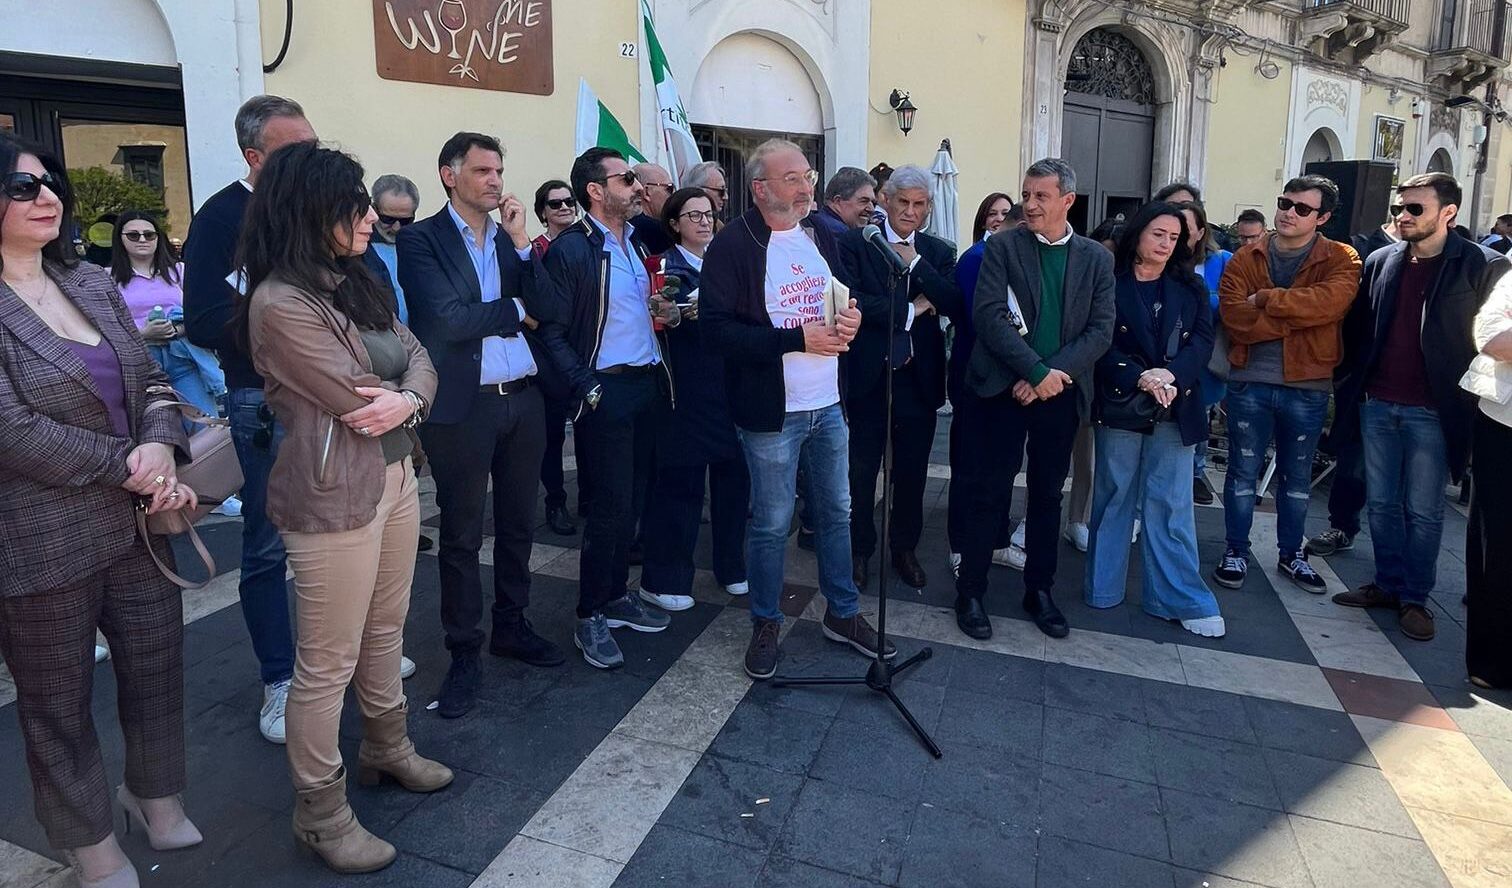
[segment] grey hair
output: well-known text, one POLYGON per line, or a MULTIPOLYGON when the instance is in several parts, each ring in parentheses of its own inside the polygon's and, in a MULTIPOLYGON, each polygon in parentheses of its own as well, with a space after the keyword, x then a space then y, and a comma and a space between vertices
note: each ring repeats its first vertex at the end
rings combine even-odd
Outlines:
POLYGON ((712 177, 713 173, 717 172, 723 177, 728 178, 725 169, 715 161, 704 161, 689 168, 683 176, 682 187, 705 187, 712 177))
POLYGON ((826 203, 832 200, 848 200, 859 190, 864 187, 876 188, 876 181, 869 173, 857 167, 841 167, 829 181, 825 188, 823 198, 826 203))
POLYGON ((792 151, 802 154, 802 149, 790 140, 779 138, 773 138, 761 143, 752 153, 747 162, 745 172, 748 185, 756 180, 765 177, 767 158, 774 154, 785 151, 792 151))
POLYGON ((249 99, 240 106, 235 117, 235 128, 238 145, 242 150, 251 149, 261 150, 263 132, 267 124, 275 118, 305 118, 305 113, 300 104, 293 100, 273 95, 258 95, 249 99))
POLYGON ((903 190, 923 190, 929 195, 932 183, 931 174, 916 164, 908 164, 896 168, 882 187, 883 194, 890 198, 903 190))
POLYGON ((371 191, 371 198, 376 203, 381 196, 387 194, 398 194, 410 199, 418 206, 420 202, 419 189, 413 181, 401 175, 395 174, 386 174, 378 178, 373 184, 371 191))
POLYGON ((1031 165, 1025 173, 1025 178, 1033 178, 1056 177, 1061 195, 1073 193, 1077 190, 1076 172, 1069 162, 1060 158, 1044 158, 1031 165))

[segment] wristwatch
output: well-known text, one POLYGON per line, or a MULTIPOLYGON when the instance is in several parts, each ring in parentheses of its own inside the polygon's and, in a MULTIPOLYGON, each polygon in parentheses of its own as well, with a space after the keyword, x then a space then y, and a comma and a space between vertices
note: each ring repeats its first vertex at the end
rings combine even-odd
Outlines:
POLYGON ((603 392, 601 385, 596 384, 585 396, 584 400, 590 409, 596 409, 601 399, 603 392))

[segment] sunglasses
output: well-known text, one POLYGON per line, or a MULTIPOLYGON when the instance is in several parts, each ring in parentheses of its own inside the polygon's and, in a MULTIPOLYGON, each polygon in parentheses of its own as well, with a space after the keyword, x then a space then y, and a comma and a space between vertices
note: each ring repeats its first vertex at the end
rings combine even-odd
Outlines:
POLYGON ((40 194, 41 188, 45 186, 56 194, 60 189, 58 181, 51 173, 45 173, 40 176, 27 172, 17 172, 9 175, 4 181, 4 192, 7 198, 13 201, 28 202, 36 200, 40 194))
POLYGON ((674 186, 669 183, 644 183, 646 188, 663 188, 670 194, 675 190, 674 186))
POLYGON ((617 179, 623 183, 626 187, 633 187, 638 181, 638 177, 634 170, 627 170, 621 173, 612 175, 599 180, 607 185, 610 180, 617 179))
POLYGON ((158 239, 158 235, 156 231, 130 231, 122 233, 122 237, 126 240, 134 243, 141 242, 153 242, 158 239))
POLYGON ((382 225, 397 225, 402 227, 415 222, 415 216, 395 216, 379 213, 378 220, 382 225))
POLYGON ((1392 204, 1389 208, 1392 216, 1398 216, 1405 212, 1410 215, 1416 217, 1421 216, 1425 213, 1426 209, 1424 205, 1420 203, 1410 203, 1408 204, 1392 204))
POLYGON ((1277 209, 1283 211, 1294 210, 1298 216, 1305 218, 1321 211, 1320 207, 1315 207, 1307 204, 1295 201, 1285 197, 1278 197, 1276 203, 1277 209))
POLYGON ((709 211, 690 211, 679 214, 679 218, 684 218, 695 224, 714 221, 715 217, 714 213, 709 211))
POLYGON ((577 204, 575 198, 570 197, 558 199, 549 199, 545 201, 546 206, 552 210, 556 210, 564 208, 576 208, 577 204))

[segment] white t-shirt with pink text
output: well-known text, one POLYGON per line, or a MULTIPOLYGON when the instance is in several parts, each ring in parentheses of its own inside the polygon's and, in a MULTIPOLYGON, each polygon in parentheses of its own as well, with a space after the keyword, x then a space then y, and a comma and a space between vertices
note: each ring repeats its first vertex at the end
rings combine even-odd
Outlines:
MULTIPOLYGON (((831 282, 831 269, 811 238, 800 225, 785 231, 773 231, 768 245, 765 284, 765 299, 767 311, 775 328, 792 328, 824 322, 826 291, 831 282)), ((823 409, 839 402, 838 358, 790 351, 783 356, 786 403, 787 412, 823 409)))

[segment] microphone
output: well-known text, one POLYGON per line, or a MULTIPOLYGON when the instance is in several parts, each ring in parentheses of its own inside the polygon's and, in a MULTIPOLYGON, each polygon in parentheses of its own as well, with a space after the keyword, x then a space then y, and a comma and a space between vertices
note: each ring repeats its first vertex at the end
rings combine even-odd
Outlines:
POLYGON ((868 224, 862 230, 862 237, 873 245, 884 257, 888 262, 893 272, 899 275, 904 275, 908 273, 909 267, 887 241, 879 227, 874 224, 868 224))

